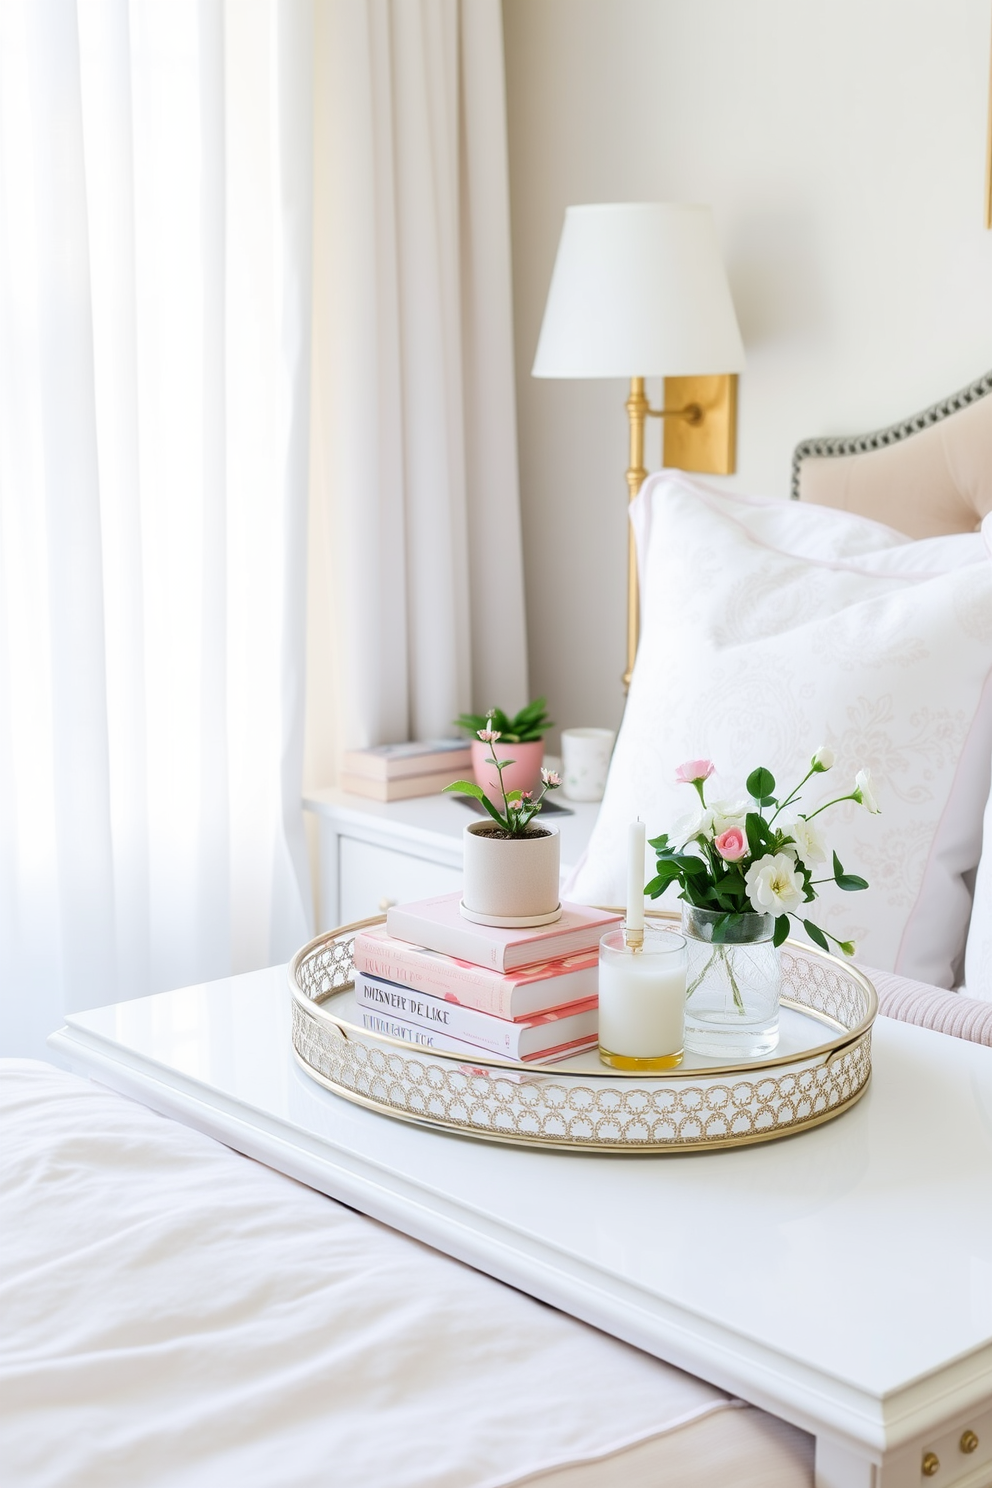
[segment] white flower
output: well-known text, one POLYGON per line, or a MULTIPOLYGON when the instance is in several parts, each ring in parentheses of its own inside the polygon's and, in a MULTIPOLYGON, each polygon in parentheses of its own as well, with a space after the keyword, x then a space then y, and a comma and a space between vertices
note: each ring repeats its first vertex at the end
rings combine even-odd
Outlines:
POLYGON ((478 737, 481 741, 493 744, 501 738, 501 733, 490 728, 477 731, 478 737))
POLYGON ((561 776, 556 772, 545 767, 541 768, 541 778, 546 787, 550 789, 558 788, 561 784, 561 776))
POLYGON ((719 801, 713 803, 711 807, 712 821, 712 831, 714 836, 719 836, 729 829, 736 827, 744 829, 747 812, 754 809, 753 804, 743 801, 719 801))
POLYGON ((794 911, 803 900, 802 878, 797 874, 792 857, 783 852, 775 855, 766 855, 752 864, 745 877, 745 886, 751 905, 756 913, 782 915, 794 911))
POLYGON ((821 746, 815 752, 811 761, 811 768, 817 772, 823 772, 833 768, 835 761, 835 755, 833 750, 826 746, 821 746))
POLYGON ((714 835, 713 824, 713 813, 711 809, 700 806, 694 813, 682 818, 676 823, 673 833, 673 839, 683 845, 701 836, 711 839, 714 835))
POLYGON ((782 823, 781 830, 793 838, 795 846, 783 847, 784 852, 794 853, 807 865, 825 862, 827 857, 826 848, 818 828, 804 818, 800 816, 782 823))
POLYGON ((879 814, 879 809, 873 790, 870 771, 864 768, 856 772, 854 798, 872 814, 879 814))

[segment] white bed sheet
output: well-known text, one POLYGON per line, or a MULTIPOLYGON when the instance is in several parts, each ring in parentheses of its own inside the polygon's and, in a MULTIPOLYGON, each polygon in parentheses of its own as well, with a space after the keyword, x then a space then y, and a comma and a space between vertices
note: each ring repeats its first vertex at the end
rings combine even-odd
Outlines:
POLYGON ((0 1456, 10 1488, 166 1488, 242 1487, 501 1488, 532 1481, 553 1488, 709 1488, 807 1488, 812 1482, 812 1441, 807 1435, 308 1189, 102 1087, 27 1060, 0 1065, 0 1207, 3 1235, 0 1281, 0 1456))

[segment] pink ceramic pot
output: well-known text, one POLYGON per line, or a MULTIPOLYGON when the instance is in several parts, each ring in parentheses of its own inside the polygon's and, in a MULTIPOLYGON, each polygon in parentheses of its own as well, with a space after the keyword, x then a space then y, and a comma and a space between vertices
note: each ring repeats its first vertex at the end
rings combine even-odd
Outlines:
MULTIPOLYGON (((540 782, 540 772, 544 755, 544 739, 526 743, 508 744, 501 740, 496 742, 497 760, 510 759, 515 762, 503 771, 503 782, 507 792, 516 789, 523 791, 536 789, 540 782)), ((484 789, 488 797, 502 810, 503 803, 498 774, 490 759, 491 745, 476 739, 471 742, 473 771, 476 783, 484 789)))

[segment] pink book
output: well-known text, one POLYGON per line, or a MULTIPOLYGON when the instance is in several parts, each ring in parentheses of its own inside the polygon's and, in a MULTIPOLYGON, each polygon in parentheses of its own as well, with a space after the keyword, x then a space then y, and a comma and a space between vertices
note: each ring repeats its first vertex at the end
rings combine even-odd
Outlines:
POLYGON ((508 972, 556 959, 596 950, 600 939, 611 928, 621 923, 620 915, 586 906, 564 904, 561 917, 554 923, 530 929, 483 926, 466 920, 459 912, 460 891, 388 909, 386 927, 391 936, 500 972, 508 972))
POLYGON ((506 974, 390 936, 384 928, 375 927, 356 934, 353 951, 354 965, 359 972, 405 986, 452 1003, 514 1022, 598 994, 598 950, 589 951, 506 974))
POLYGON ((346 752, 341 759, 342 769, 350 774, 382 782, 433 774, 442 771, 449 771, 451 780, 457 778, 457 771, 471 768, 471 754, 470 741, 462 738, 419 741, 382 745, 346 752))

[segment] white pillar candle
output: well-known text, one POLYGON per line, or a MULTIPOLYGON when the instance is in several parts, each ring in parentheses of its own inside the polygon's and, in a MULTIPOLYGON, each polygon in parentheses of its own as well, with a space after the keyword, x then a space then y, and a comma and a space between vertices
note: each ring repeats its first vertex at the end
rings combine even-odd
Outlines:
POLYGON ((644 822, 638 820, 630 824, 628 838, 628 862, 626 916, 626 929, 636 931, 642 931, 644 927, 644 891, 646 828, 644 822))
POLYGON ((630 1068, 671 1067, 682 1060, 686 979, 685 939, 676 933, 648 929, 641 949, 635 951, 625 944, 624 932, 614 931, 601 940, 599 972, 599 1039, 601 1056, 606 1063, 630 1068))

